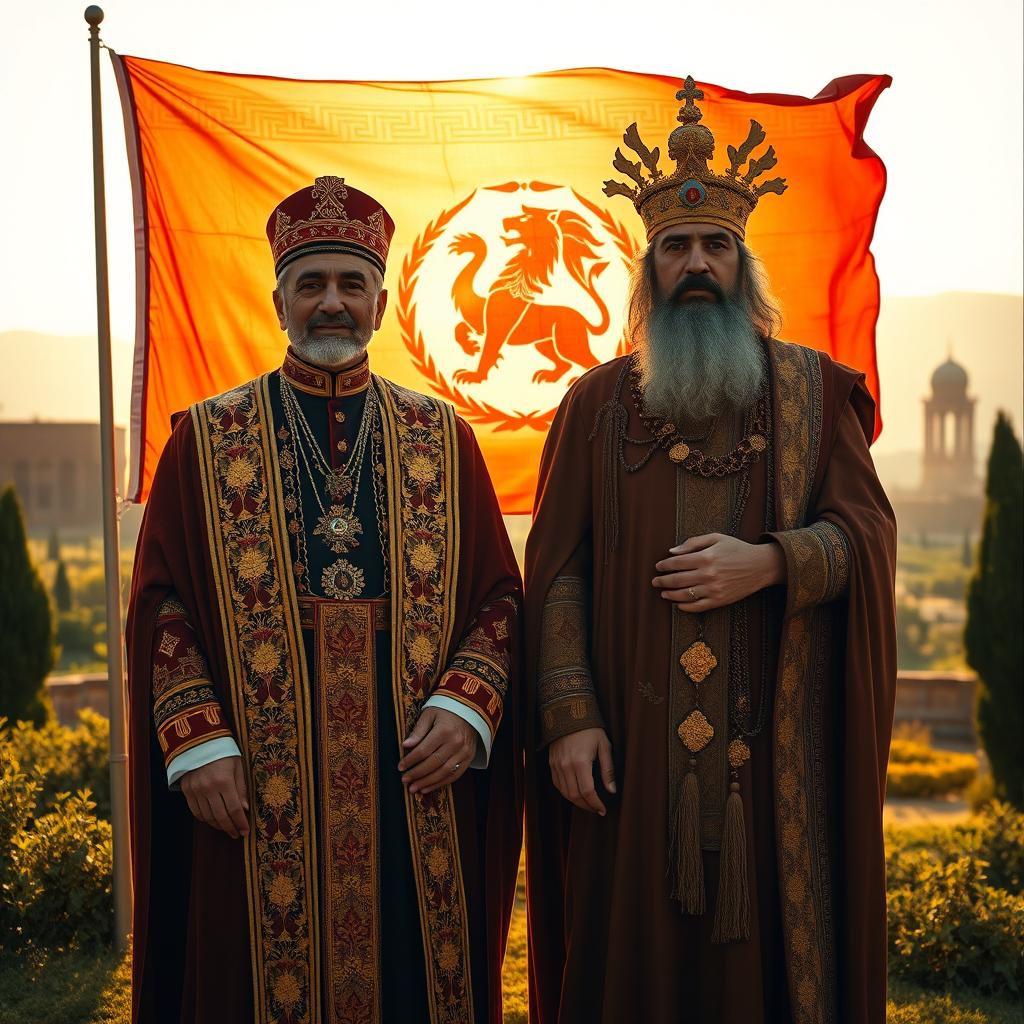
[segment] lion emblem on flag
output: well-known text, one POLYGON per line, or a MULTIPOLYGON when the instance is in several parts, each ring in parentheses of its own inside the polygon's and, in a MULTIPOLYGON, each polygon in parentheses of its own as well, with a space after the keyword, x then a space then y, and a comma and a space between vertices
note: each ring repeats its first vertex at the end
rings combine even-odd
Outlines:
POLYGON ((536 370, 532 377, 534 383, 559 381, 573 366, 586 370, 599 364, 588 343, 591 334, 604 334, 610 323, 607 306, 593 284, 609 263, 598 259, 595 249, 599 244, 583 217, 573 211, 546 209, 523 205, 520 215, 504 219, 502 242, 515 250, 485 296, 475 291, 475 278, 487 255, 487 242, 479 235, 470 233, 457 236, 448 249, 454 254, 472 256, 452 285, 452 298, 462 318, 455 331, 455 340, 467 354, 481 353, 476 369, 458 370, 453 377, 457 383, 479 383, 485 379, 497 362, 505 346, 531 345, 553 365, 536 370), (575 307, 541 302, 538 297, 560 259, 573 279, 591 299, 599 312, 599 320, 592 324, 575 307))
POLYGON ((619 311, 624 305, 630 264, 639 248, 626 228, 605 210, 568 187, 537 182, 510 183, 478 189, 430 222, 412 243, 401 267, 396 312, 401 339, 415 367, 437 393, 474 425, 489 425, 498 430, 547 429, 565 389, 583 373, 626 350, 619 311))

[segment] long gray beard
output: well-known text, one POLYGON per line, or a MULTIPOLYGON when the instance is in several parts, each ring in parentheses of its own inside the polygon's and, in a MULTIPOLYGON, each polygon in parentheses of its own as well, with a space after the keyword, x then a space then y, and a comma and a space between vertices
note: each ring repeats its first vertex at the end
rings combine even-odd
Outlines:
POLYGON ((315 336, 304 329, 289 329, 288 334, 289 340, 296 354, 307 363, 329 370, 337 370, 361 356, 367 347, 370 338, 348 337, 315 336))
POLYGON ((761 391, 766 373, 763 346, 745 310, 731 298, 715 303, 695 302, 680 304, 656 300, 647 325, 646 337, 640 337, 637 351, 645 406, 651 414, 671 420, 705 420, 729 411, 744 411, 753 405, 761 391))

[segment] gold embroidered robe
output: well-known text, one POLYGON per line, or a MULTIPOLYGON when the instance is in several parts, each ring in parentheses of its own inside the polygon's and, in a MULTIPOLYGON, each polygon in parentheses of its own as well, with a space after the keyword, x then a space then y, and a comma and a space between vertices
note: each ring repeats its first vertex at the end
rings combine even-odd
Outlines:
MULTIPOLYGON (((514 888, 520 825, 514 675, 519 576, 473 433, 445 404, 365 375, 379 402, 384 502, 381 545, 367 544, 362 567, 384 562, 387 593, 330 601, 316 595, 319 573, 297 573, 288 485, 288 447, 276 371, 195 407, 178 423, 161 460, 139 542, 129 616, 133 846, 136 900, 133 1000, 137 1020, 375 1022, 415 1005, 430 1022, 500 1021, 500 968, 514 888), (231 733, 242 752, 253 811, 250 836, 239 842, 192 820, 180 795, 168 791, 162 768, 177 739, 188 743, 200 722, 231 733), (480 713, 494 728, 490 765, 429 796, 408 795, 397 776, 398 746, 428 698, 441 692, 480 713), (157 720, 153 722, 154 660, 173 617, 191 629, 209 667, 157 689, 157 720), (185 615, 166 603, 173 594, 185 615)), ((292 363, 288 377, 315 390, 317 370, 292 363)), ((342 385, 328 375, 319 383, 330 392, 342 385)))

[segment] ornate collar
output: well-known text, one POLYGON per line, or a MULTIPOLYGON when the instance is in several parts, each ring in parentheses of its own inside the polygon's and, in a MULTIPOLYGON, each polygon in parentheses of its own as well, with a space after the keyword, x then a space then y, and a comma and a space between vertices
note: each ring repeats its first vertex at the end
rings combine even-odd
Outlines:
POLYGON ((281 370, 283 376, 296 388, 306 393, 326 398, 351 396, 363 392, 368 388, 371 376, 369 366, 368 356, 364 354, 361 360, 355 365, 339 372, 332 372, 312 365, 300 359, 289 346, 281 370))

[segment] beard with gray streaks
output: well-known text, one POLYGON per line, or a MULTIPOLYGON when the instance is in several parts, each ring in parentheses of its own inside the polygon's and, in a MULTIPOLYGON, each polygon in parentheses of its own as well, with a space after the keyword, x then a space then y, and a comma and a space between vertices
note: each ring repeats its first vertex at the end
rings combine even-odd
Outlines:
POLYGON ((372 335, 371 331, 355 332, 356 322, 346 311, 333 317, 322 313, 313 314, 302 328, 289 326, 287 334, 292 347, 298 357, 310 364, 329 370, 337 370, 349 364, 364 353, 372 335), (320 326, 335 326, 353 329, 353 335, 346 337, 314 334, 314 329, 320 326))
POLYGON ((685 277, 668 297, 653 295, 645 329, 636 334, 638 360, 645 407, 649 413, 673 421, 703 421, 727 412, 744 412, 756 402, 766 378, 764 345, 740 294, 726 295, 717 283, 700 274, 685 277), (685 300, 686 293, 697 290, 712 291, 718 301, 685 300))

